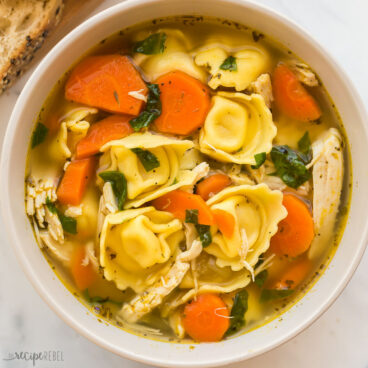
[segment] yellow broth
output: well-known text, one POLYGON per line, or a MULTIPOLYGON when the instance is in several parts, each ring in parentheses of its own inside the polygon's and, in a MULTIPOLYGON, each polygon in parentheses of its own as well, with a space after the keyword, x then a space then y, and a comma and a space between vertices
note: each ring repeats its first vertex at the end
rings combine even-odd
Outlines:
MULTIPOLYGON (((272 113, 274 122, 277 128, 277 136, 272 143, 297 148, 297 142, 307 130, 312 142, 323 132, 332 127, 337 127, 344 137, 344 181, 339 214, 335 232, 330 238, 321 257, 314 261, 313 268, 303 282, 289 298, 263 303, 259 303, 260 288, 251 282, 246 288, 249 294, 248 310, 245 315, 246 325, 241 332, 246 332, 262 325, 278 316, 303 296, 312 283, 316 281, 327 265, 337 246, 346 221, 350 198, 351 176, 349 150, 341 121, 328 93, 321 84, 316 88, 306 88, 317 99, 322 111, 322 117, 315 122, 306 123, 291 119, 274 109, 272 113)), ((195 48, 199 47, 214 34, 223 36, 224 42, 245 43, 256 42, 264 47, 271 56, 270 73, 280 61, 295 59, 295 55, 269 36, 241 25, 217 19, 198 17, 176 17, 148 22, 123 30, 102 41, 79 60, 75 64, 88 55, 116 54, 131 54, 133 40, 137 34, 146 31, 154 32, 162 28, 177 29, 183 31, 195 48)), ((51 256, 45 249, 44 252, 59 278, 74 295, 95 314, 113 324, 135 333, 166 341, 178 340, 169 325, 167 319, 161 317, 159 308, 154 310, 135 325, 131 325, 116 321, 114 316, 123 302, 127 302, 135 295, 131 288, 124 291, 118 290, 113 282, 105 280, 100 272, 97 281, 88 289, 90 298, 97 297, 101 299, 109 298, 110 301, 90 303, 82 292, 75 286, 69 270, 51 256), (162 331, 160 335, 150 334, 151 328, 162 331)), ((32 173, 41 176, 51 171, 53 175, 62 176, 64 161, 56 164, 49 157, 49 146, 58 132, 59 124, 62 117, 72 110, 78 108, 79 104, 67 101, 64 97, 64 87, 72 66, 53 88, 42 109, 37 120, 49 127, 49 133, 44 143, 30 150, 28 155, 26 178, 32 173)), ((80 246, 90 241, 95 242, 98 204, 101 193, 95 182, 95 176, 90 182, 84 198, 88 197, 91 212, 96 213, 96 217, 84 218, 77 217, 78 234, 74 235, 67 234, 65 238, 76 246, 80 246)), ((266 285, 276 280, 292 260, 284 256, 277 256, 268 271, 269 275, 266 285)), ((209 259, 214 257, 206 254, 205 261, 199 263, 199 272, 208 273, 207 277, 212 278, 209 259)), ((110 114, 100 111, 90 119, 90 123, 100 120, 110 114)), ((175 290, 163 301, 163 310, 167 301, 169 301, 182 291, 175 290)), ((223 296, 225 300, 234 298, 234 292, 223 296)), ((305 198, 310 207, 313 193, 305 198)), ((191 342, 189 338, 184 338, 183 342, 191 342)), ((307 257, 306 253, 298 258, 307 257)), ((66 210, 65 206, 61 206, 61 210, 66 210)), ((180 305, 179 310, 184 308, 180 305)))

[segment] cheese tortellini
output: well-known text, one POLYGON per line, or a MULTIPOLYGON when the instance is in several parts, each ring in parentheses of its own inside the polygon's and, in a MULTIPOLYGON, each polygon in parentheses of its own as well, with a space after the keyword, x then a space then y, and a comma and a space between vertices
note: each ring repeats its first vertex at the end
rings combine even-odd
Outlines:
POLYGON ((261 96, 256 94, 248 95, 241 93, 219 92, 212 99, 212 106, 207 116, 199 137, 200 151, 220 161, 227 162, 233 162, 239 164, 255 164, 255 159, 253 155, 264 152, 269 153, 272 147, 272 140, 276 135, 277 129, 272 119, 272 114, 265 104, 264 100, 261 96))
POLYGON ((208 84, 211 88, 215 89, 220 86, 227 87, 234 87, 238 91, 245 90, 252 82, 256 80, 259 75, 268 71, 270 67, 270 59, 268 54, 265 49, 258 45, 254 46, 252 45, 232 54, 221 47, 215 47, 203 50, 198 52, 195 57, 195 61, 197 65, 207 67, 210 73, 210 79, 208 84), (224 70, 220 68, 223 63, 229 56, 233 56, 236 60, 237 70, 224 70))
POLYGON ((260 255, 266 251, 269 247, 271 237, 277 232, 279 222, 288 214, 282 203, 282 193, 277 190, 271 191, 266 184, 260 184, 258 185, 242 185, 225 189, 208 200, 207 203, 212 210, 218 209, 229 213, 234 217, 235 223, 233 235, 229 238, 225 236, 218 230, 213 237, 212 244, 204 249, 206 252, 216 257, 216 264, 220 267, 226 267, 230 266, 233 271, 238 271, 244 268, 249 269, 253 268, 257 262, 260 255))
MULTIPOLYGON (((191 43, 181 30, 173 29, 161 29, 156 32, 159 33, 166 33, 165 49, 163 53, 151 55, 134 54, 134 61, 143 71, 150 81, 154 81, 162 75, 175 70, 179 70, 203 82, 206 82, 206 72, 196 65, 192 57, 189 52, 192 48, 191 43)), ((145 32, 138 35, 137 41, 145 38, 149 35, 145 32)))
POLYGON ((100 263, 103 268, 105 279, 114 281, 118 289, 123 290, 130 287, 137 293, 141 293, 148 287, 167 274, 180 250, 179 245, 185 239, 181 221, 174 218, 172 214, 166 212, 158 211, 153 207, 145 207, 141 208, 122 211, 106 216, 101 233, 100 244, 100 263))
POLYGON ((90 125, 88 120, 90 120, 90 116, 98 113, 98 110, 94 108, 84 107, 78 107, 67 112, 62 119, 58 133, 52 141, 49 147, 49 155, 51 159, 58 163, 63 164, 65 160, 71 157, 77 143, 86 135, 90 125))
POLYGON ((193 185, 197 179, 197 172, 194 170, 185 170, 180 168, 180 162, 185 152, 189 149, 193 147, 193 142, 188 140, 180 140, 166 137, 146 132, 147 133, 136 133, 119 140, 109 142, 101 150, 104 154, 101 159, 100 164, 100 171, 111 171, 118 170, 125 175, 127 182, 127 200, 125 208, 137 207, 162 195, 183 186, 193 185), (150 171, 146 171, 136 154, 130 149, 139 148, 149 151, 155 155, 159 162, 159 167, 150 171))

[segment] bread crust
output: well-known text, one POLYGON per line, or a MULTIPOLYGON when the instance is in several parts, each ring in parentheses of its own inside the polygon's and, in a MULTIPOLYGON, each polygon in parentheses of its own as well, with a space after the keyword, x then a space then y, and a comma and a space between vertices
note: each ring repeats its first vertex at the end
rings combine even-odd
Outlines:
POLYGON ((41 48, 50 31, 60 22, 62 15, 64 4, 63 0, 56 0, 54 5, 50 13, 49 17, 45 17, 44 22, 36 29, 31 29, 28 33, 24 40, 17 48, 13 49, 6 62, 1 66, 0 64, 0 95, 15 82, 16 78, 23 74, 28 64, 32 61, 37 50, 41 48))

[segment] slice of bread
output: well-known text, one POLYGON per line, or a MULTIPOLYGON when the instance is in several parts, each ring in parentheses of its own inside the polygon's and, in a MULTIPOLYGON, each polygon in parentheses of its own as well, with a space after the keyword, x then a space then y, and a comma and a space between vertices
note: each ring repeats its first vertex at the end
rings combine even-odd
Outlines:
POLYGON ((42 45, 50 30, 60 22, 63 6, 63 0, 0 0, 0 94, 14 82, 16 78, 24 72, 26 66, 33 58, 35 53, 42 45))

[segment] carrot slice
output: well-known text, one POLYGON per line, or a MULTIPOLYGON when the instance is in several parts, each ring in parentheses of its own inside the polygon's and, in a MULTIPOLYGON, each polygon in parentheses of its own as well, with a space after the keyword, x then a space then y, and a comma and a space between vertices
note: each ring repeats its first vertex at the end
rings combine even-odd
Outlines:
POLYGON ((95 154, 99 152, 100 148, 106 143, 112 140, 120 139, 134 132, 129 122, 131 118, 127 115, 112 115, 92 125, 88 132, 86 136, 79 141, 76 147, 76 158, 78 159, 87 157, 95 154))
POLYGON ((95 159, 96 158, 92 157, 81 160, 76 160, 70 163, 66 169, 65 173, 57 190, 57 195, 58 199, 61 204, 79 205, 83 197, 88 181, 92 176, 95 165, 95 159))
POLYGON ((291 257, 295 257, 306 251, 309 247, 314 237, 314 227, 312 215, 304 202, 297 197, 291 194, 284 194, 283 201, 283 206, 287 209, 288 213, 287 217, 280 222, 278 226, 278 231, 271 239, 270 251, 280 255, 287 255, 291 257))
POLYGON ((85 256, 85 249, 81 246, 77 246, 73 253, 71 261, 71 272, 76 285, 80 290, 84 290, 90 286, 96 279, 96 273, 90 261, 86 266, 83 265, 85 256))
POLYGON ((155 125, 158 131, 165 133, 177 134, 182 135, 187 135, 193 132, 198 128, 203 125, 207 114, 210 108, 210 96, 208 88, 198 80, 180 71, 173 71, 159 78, 156 83, 159 84, 161 94, 160 97, 162 105, 162 110, 161 114, 155 121, 155 125))
POLYGON ((214 174, 205 179, 197 184, 196 189, 196 193, 198 194, 206 201, 215 194, 219 192, 231 184, 231 180, 227 175, 223 174, 214 174))
POLYGON ((98 108, 115 113, 121 113, 137 116, 140 112, 144 102, 129 95, 128 92, 139 91, 145 97, 148 92, 147 88, 139 73, 135 68, 127 56, 114 55, 91 56, 86 58, 74 68, 65 86, 65 95, 66 99, 98 108))
POLYGON ((297 287, 306 277, 308 273, 311 269, 312 265, 311 261, 306 258, 303 258, 293 263, 290 267, 281 277, 275 284, 272 289, 282 290, 293 289, 297 287))
POLYGON ((203 294, 198 296, 196 300, 189 303, 185 306, 182 320, 185 330, 191 338, 197 341, 204 342, 213 342, 220 341, 229 327, 229 311, 226 305, 218 295, 212 294, 203 294))
POLYGON ((182 190, 174 190, 158 198, 153 201, 153 205, 156 209, 169 212, 173 214, 177 218, 184 221, 186 216, 186 210, 197 209, 198 211, 198 223, 205 225, 212 225, 215 223, 213 215, 209 207, 202 198, 198 195, 189 193, 182 190))
POLYGON ((290 117, 302 121, 312 121, 318 119, 321 115, 321 111, 316 101, 301 84, 295 74, 284 64, 279 64, 276 68, 273 74, 273 91, 276 105, 282 113, 290 117))
POLYGON ((212 212, 214 216, 215 221, 221 232, 225 237, 230 238, 232 237, 234 231, 235 225, 235 220, 233 215, 232 214, 220 209, 214 209, 212 212))

